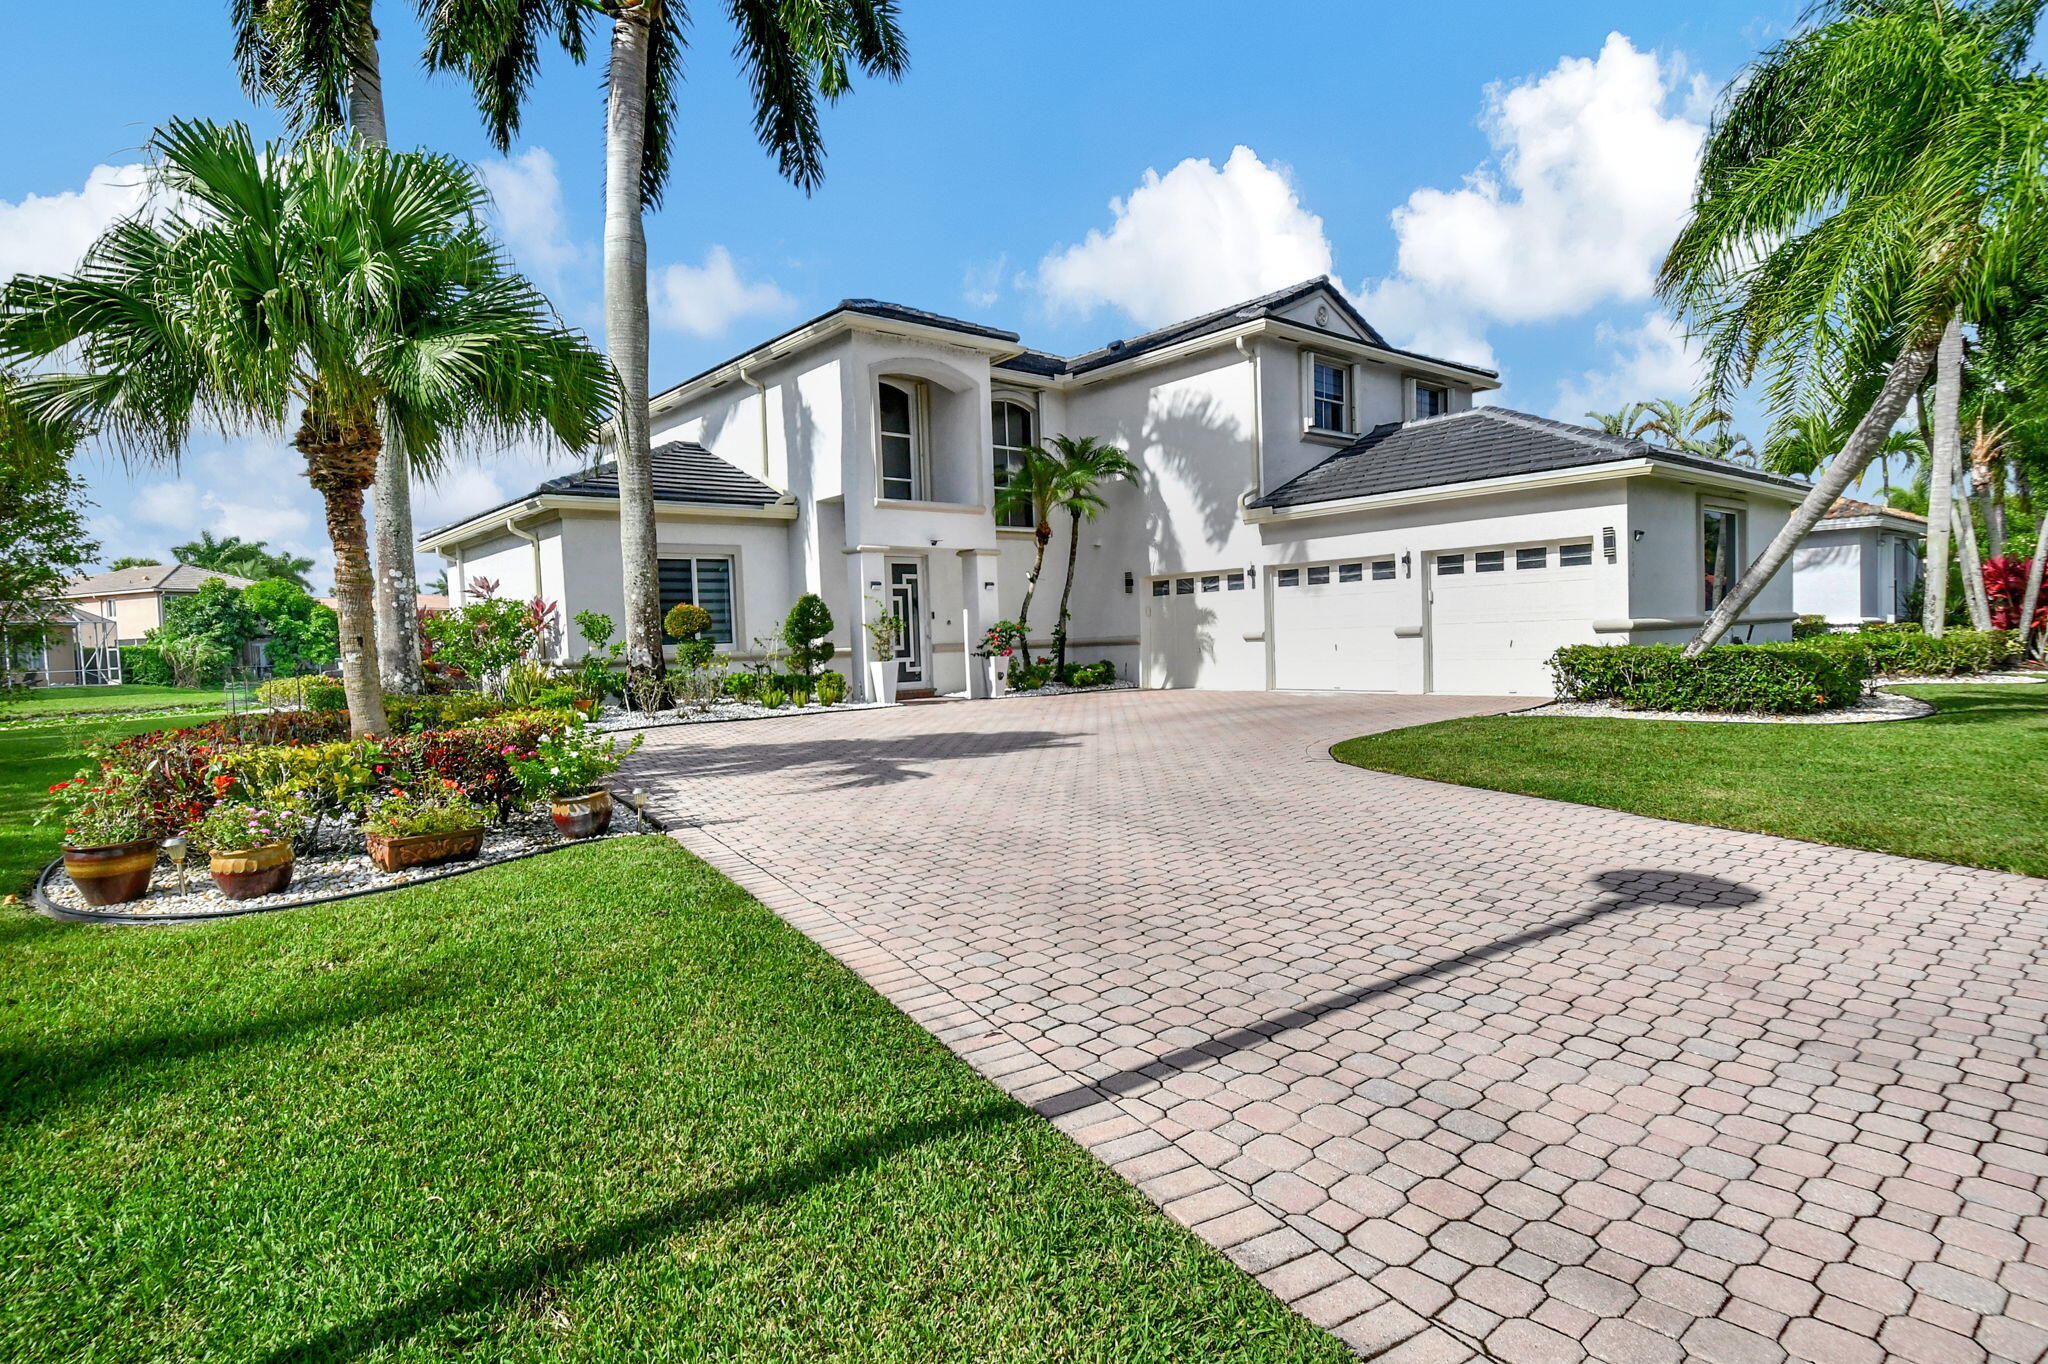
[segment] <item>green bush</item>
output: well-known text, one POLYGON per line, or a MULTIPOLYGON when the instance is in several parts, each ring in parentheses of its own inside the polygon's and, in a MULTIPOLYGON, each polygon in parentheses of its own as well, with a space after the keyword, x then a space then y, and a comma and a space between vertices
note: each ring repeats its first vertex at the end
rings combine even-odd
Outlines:
POLYGON ((146 643, 121 646, 122 674, 123 681, 129 684, 155 686, 173 686, 173 675, 170 666, 162 657, 160 649, 155 645, 146 643))
POLYGON ((1010 674, 1010 685, 1019 690, 1039 690, 1053 680, 1053 666, 1047 663, 1014 665, 1010 674))
POLYGON ((1831 633, 1829 625, 1824 615, 1814 614, 1802 614, 1796 618, 1792 628, 1792 638, 1796 641, 1831 633))
POLYGON ((1108 659, 1092 664, 1074 664, 1067 667, 1062 677, 1063 684, 1071 687, 1082 688, 1112 685, 1116 679, 1116 671, 1114 663, 1108 659))
POLYGON ((793 604, 781 628, 781 640, 790 662, 805 679, 811 678, 835 656, 835 645, 828 637, 834 627, 834 620, 824 600, 815 594, 804 594, 793 604))
POLYGON ((328 710, 346 708, 345 690, 338 680, 323 675, 307 674, 298 676, 274 677, 260 684, 255 692, 259 704, 279 709, 328 710))
POLYGON ((693 640, 713 626, 713 619, 708 611, 701 607, 690 603, 680 603, 670 609, 663 619, 664 630, 670 637, 680 641, 693 640))
POLYGON ((826 705, 836 705, 841 703, 847 698, 848 684, 845 674, 829 671, 819 675, 817 682, 817 695, 820 702, 826 705))
POLYGON ((1864 673, 1854 656, 1836 656, 1803 642, 1798 644, 1720 645, 1691 660, 1675 645, 1577 645, 1560 649, 1550 659, 1558 695, 1565 700, 1610 700, 1628 709, 1667 711, 1716 711, 1797 714, 1852 704, 1860 695, 1864 673))
POLYGON ((413 696, 386 696, 385 701, 386 716, 395 732, 414 733, 432 729, 452 728, 503 715, 514 709, 508 702, 477 692, 413 696))
POLYGON ((1801 647, 1816 649, 1840 660, 1853 662, 1866 677, 1964 675, 2005 668, 2017 660, 2020 650, 2016 635, 2010 631, 1951 630, 1938 638, 1924 633, 1916 626, 1869 627, 1802 641, 1801 647))
POLYGON ((723 689, 727 695, 737 700, 751 700, 756 696, 761 684, 760 678, 751 673, 734 673, 726 676, 723 681, 723 689))
POLYGON ((782 708, 789 698, 786 692, 778 686, 771 684, 764 687, 760 690, 758 700, 760 705, 771 710, 782 708))

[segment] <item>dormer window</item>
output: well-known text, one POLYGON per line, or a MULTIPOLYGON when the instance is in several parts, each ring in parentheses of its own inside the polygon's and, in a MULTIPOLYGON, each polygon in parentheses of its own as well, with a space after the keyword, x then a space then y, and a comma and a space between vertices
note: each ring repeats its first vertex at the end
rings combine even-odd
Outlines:
POLYGON ((1317 431, 1342 434, 1351 431, 1351 377, 1349 364, 1324 356, 1311 356, 1311 428, 1317 431))
POLYGON ((1444 415, 1449 411, 1449 390, 1444 387, 1417 382, 1414 386, 1414 418, 1418 420, 1444 415))
POLYGON ((916 502, 924 498, 929 422, 925 385, 916 379, 881 379, 878 388, 878 431, 881 498, 916 502))

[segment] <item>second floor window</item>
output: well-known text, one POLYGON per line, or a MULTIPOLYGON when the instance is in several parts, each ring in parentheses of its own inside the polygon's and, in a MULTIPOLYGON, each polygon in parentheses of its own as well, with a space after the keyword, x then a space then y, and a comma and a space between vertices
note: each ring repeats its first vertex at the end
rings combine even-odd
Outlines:
MULTIPOLYGON (((1034 414, 1030 408, 1014 401, 996 400, 992 406, 994 488, 1000 491, 1023 465, 1023 451, 1035 442, 1034 414)), ((1028 508, 1018 508, 998 518, 998 525, 1029 528, 1034 524, 1028 508)))
POLYGON ((1449 396, 1447 388, 1417 382, 1415 386, 1415 418, 1419 420, 1443 415, 1449 411, 1449 396))
POLYGON ((911 380, 884 380, 879 383, 878 414, 881 498, 899 500, 919 500, 923 498, 926 425, 922 386, 911 380))
POLYGON ((1312 426, 1319 431, 1344 432, 1349 431, 1349 368, 1341 363, 1320 357, 1312 359, 1312 426))

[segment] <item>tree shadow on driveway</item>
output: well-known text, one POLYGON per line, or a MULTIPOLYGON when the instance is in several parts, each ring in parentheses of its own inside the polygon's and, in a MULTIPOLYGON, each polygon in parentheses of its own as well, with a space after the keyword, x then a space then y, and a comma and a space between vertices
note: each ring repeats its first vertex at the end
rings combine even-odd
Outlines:
POLYGON ((1602 892, 1596 899, 1567 915, 1405 971, 1316 999, 1137 1066, 1062 1091, 1032 1105, 1042 1116, 1055 1117, 1148 1088, 1174 1075, 1250 1049, 1282 1035, 1403 988, 1457 972, 1629 910, 1665 905, 1740 908, 1761 900, 1761 893, 1741 883, 1668 870, 1625 869, 1605 871, 1589 879, 1602 892))
POLYGON ((676 743, 641 749, 629 767, 630 780, 673 787, 694 780, 770 775, 786 775, 798 790, 839 790, 886 786, 928 777, 934 764, 966 760, 999 759, 1034 750, 1079 747, 1082 734, 1046 730, 998 732, 953 731, 892 737, 815 739, 793 734, 774 742, 754 742, 723 746, 676 743))

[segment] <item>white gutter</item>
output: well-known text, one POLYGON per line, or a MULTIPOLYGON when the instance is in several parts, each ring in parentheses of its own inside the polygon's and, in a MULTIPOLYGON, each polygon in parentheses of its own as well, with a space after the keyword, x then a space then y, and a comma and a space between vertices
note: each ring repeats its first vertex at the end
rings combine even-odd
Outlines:
MULTIPOLYGON (((508 515, 522 516, 545 510, 617 511, 618 498, 552 493, 532 497, 508 512, 502 508, 431 532, 415 540, 418 551, 425 553, 449 553, 448 547, 456 546, 503 527, 508 515)), ((761 506, 656 502, 656 518, 676 519, 793 521, 799 514, 793 498, 785 492, 778 500, 761 506)))
POLYGON ((752 376, 743 363, 737 369, 738 379, 756 391, 759 408, 759 433, 760 465, 763 482, 767 481, 769 470, 769 436, 767 386, 752 376))
POLYGON ((1731 488, 1794 503, 1799 500, 1795 492, 1743 478, 1642 457, 1546 472, 1498 477, 1278 508, 1251 508, 1244 513, 1247 522, 1288 521, 1462 498, 1652 475, 1731 488))
POLYGON ((514 518, 508 517, 505 522, 505 529, 511 534, 528 542, 531 550, 534 589, 533 594, 535 598, 545 597, 542 578, 542 562, 539 535, 521 530, 514 518))
POLYGON ((1256 350, 1250 347, 1248 335, 1240 335, 1234 340, 1235 349, 1249 361, 1251 372, 1252 413, 1251 418, 1251 448, 1252 480, 1246 502, 1263 494, 1263 454, 1261 364, 1256 350))

